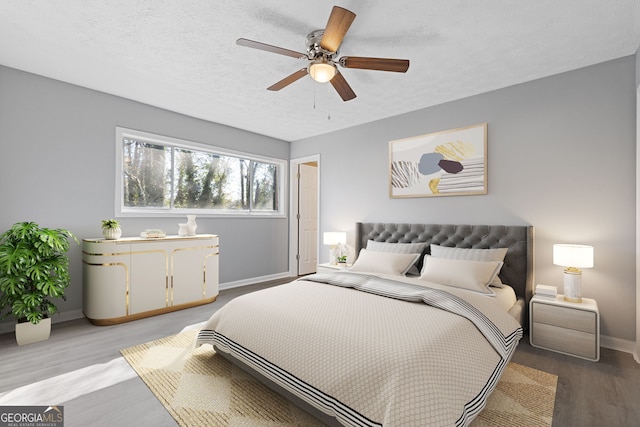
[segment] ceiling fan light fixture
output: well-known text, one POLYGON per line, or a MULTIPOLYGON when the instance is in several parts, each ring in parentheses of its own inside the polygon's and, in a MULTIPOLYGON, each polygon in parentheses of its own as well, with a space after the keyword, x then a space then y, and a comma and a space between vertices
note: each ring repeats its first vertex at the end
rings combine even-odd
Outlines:
POLYGON ((327 61, 323 58, 317 59, 311 62, 308 67, 308 72, 311 77, 316 81, 320 83, 325 83, 330 81, 337 74, 337 70, 335 64, 327 61))

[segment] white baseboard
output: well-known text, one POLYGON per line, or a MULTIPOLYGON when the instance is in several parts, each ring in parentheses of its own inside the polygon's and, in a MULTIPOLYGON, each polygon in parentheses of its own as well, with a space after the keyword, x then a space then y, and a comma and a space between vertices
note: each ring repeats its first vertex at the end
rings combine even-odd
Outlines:
POLYGON ((600 343, 601 347, 603 347, 619 351, 628 353, 633 354, 635 350, 635 342, 605 335, 601 335, 600 339, 600 343))
MULTIPOLYGON (((51 317, 52 324, 64 322, 72 320, 80 319, 85 317, 82 310, 73 310, 65 312, 60 312, 52 316, 51 317)), ((0 334, 11 332, 15 331, 15 321, 6 322, 0 323, 0 334)))

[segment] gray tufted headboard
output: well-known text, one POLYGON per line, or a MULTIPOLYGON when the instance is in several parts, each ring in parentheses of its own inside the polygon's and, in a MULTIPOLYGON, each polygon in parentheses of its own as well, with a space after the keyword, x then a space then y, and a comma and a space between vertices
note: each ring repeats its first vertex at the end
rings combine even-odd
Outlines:
MULTIPOLYGON (((525 310, 533 292, 533 226, 469 225, 431 224, 356 223, 356 254, 367 245, 367 240, 373 240, 381 242, 402 243, 427 242, 449 247, 472 248, 509 248, 505 257, 504 264, 499 275, 502 281, 514 288, 516 294, 526 301, 525 310)), ((425 254, 430 250, 428 245, 425 254)))

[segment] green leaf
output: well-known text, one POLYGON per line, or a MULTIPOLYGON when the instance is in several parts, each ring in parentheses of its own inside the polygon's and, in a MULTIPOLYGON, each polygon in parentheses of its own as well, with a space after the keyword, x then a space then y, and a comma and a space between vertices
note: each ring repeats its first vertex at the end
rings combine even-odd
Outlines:
POLYGON ((39 312, 30 312, 25 316, 29 322, 31 322, 33 324, 37 324, 42 320, 43 316, 43 314, 39 312))

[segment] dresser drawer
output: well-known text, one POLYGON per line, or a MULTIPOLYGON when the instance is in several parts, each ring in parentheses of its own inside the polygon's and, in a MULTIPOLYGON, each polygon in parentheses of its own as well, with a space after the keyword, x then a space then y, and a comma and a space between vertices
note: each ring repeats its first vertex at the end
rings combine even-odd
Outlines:
POLYGON ((595 334, 597 329, 597 320, 595 312, 558 306, 536 302, 532 304, 533 314, 533 318, 536 323, 544 324, 566 328, 584 332, 591 334, 595 334))
MULTIPOLYGON (((572 329, 568 329, 561 327, 537 322, 537 316, 532 324, 531 337, 531 344, 535 346, 549 349, 593 360, 599 359, 597 337, 595 334, 572 329)), ((534 306, 540 306, 538 303, 534 306)), ((547 307, 549 306, 541 305, 547 307)))

